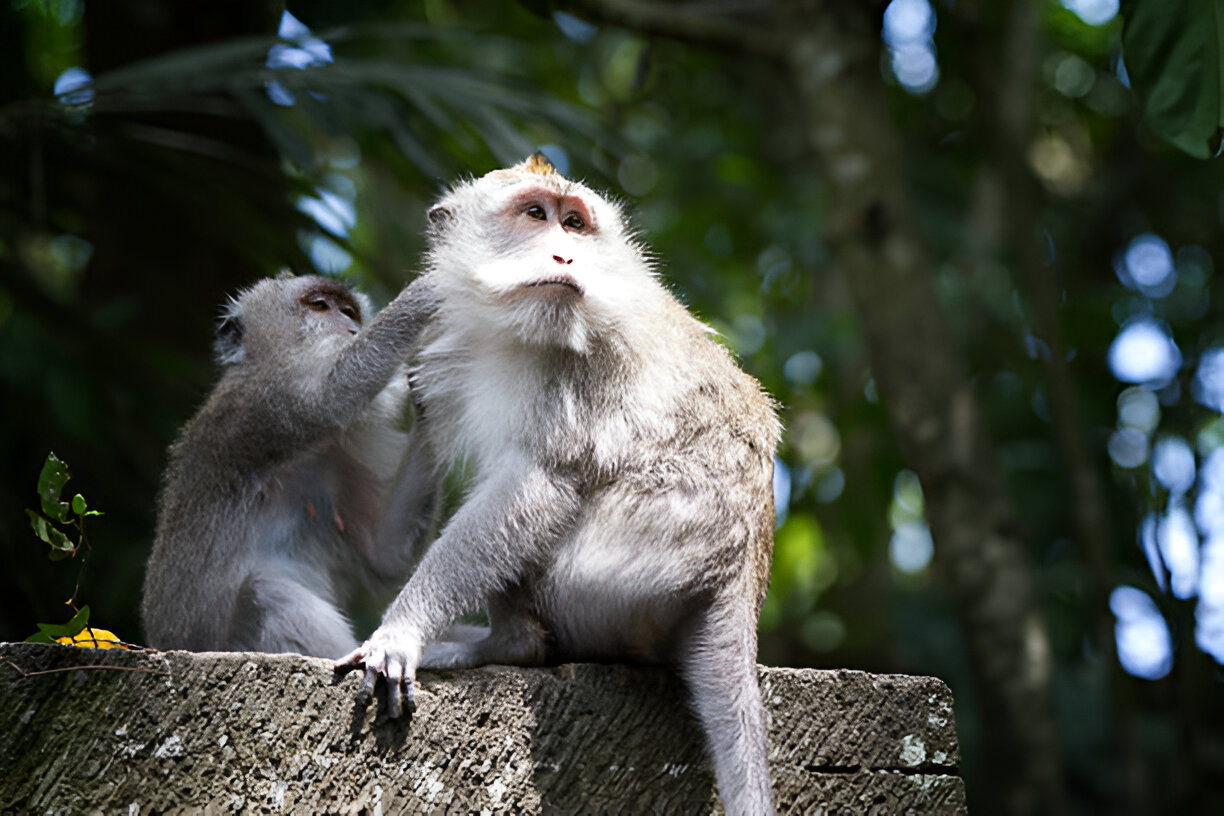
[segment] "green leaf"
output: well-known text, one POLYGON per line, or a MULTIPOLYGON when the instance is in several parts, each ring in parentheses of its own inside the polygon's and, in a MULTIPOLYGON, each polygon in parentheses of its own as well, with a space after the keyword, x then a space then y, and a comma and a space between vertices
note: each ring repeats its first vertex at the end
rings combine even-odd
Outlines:
POLYGON ((1140 102, 1145 122, 1159 136, 1195 158, 1210 158, 1218 153, 1224 131, 1224 0, 1134 0, 1125 7, 1123 34, 1124 63, 1133 88, 1140 102))
POLYGON ((69 537, 53 525, 49 520, 32 510, 27 509, 26 512, 30 519, 32 528, 36 536, 51 547, 51 552, 50 556, 52 560, 59 560, 72 554, 75 548, 69 537))
POLYGON ((88 624, 90 611, 88 605, 85 605, 74 615, 70 621, 64 624, 55 624, 37 623, 39 632, 27 638, 27 642, 52 642, 59 637, 73 637, 81 632, 88 624))
POLYGON ((87 505, 86 501, 82 495, 78 493, 72 499, 71 504, 72 512, 79 516, 84 515, 87 509, 87 505))
POLYGON ((69 519, 69 505, 59 500, 63 489, 70 477, 66 464, 57 457, 54 453, 50 452, 45 461, 39 477, 37 489, 41 504, 43 513, 50 518, 61 523, 66 523, 69 519))

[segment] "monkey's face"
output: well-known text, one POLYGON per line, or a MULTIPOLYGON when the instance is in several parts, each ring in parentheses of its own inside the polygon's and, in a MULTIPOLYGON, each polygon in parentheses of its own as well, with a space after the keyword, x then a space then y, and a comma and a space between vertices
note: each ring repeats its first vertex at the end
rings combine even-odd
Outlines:
POLYGON ((363 324, 362 312, 351 290, 343 286, 328 281, 309 288, 298 298, 298 302, 305 310, 307 316, 306 323, 321 334, 356 335, 363 324))
POLYGON ((299 347, 321 351, 336 350, 351 341, 372 311, 367 298, 337 281, 319 276, 286 277, 262 280, 233 298, 223 313, 218 327, 215 350, 218 361, 227 366, 251 360, 275 359, 299 347))
POLYGON ((584 185, 568 180, 535 157, 509 170, 500 170, 454 190, 430 212, 434 224, 432 266, 439 276, 438 286, 445 296, 462 299, 469 320, 479 320, 488 328, 509 332, 526 344, 565 347, 581 353, 588 351, 591 339, 621 320, 644 284, 651 285, 651 274, 617 207, 584 185))

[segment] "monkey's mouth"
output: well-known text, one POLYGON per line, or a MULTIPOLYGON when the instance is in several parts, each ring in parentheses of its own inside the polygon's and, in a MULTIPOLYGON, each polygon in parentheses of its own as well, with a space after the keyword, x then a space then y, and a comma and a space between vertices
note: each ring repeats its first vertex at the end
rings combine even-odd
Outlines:
POLYGON ((523 283, 521 288, 554 287, 560 287, 567 288, 580 295, 584 295, 584 290, 575 279, 568 275, 562 274, 523 283))

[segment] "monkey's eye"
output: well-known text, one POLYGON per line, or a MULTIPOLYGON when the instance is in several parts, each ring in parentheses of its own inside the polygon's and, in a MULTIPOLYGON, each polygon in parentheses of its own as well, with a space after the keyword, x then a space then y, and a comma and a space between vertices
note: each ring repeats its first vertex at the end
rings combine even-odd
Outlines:
POLYGON ((525 211, 526 215, 534 220, 543 221, 547 219, 547 215, 544 209, 538 205, 530 205, 525 211))
POLYGON ((584 220, 576 213, 572 212, 566 216, 563 222, 563 225, 568 228, 574 230, 583 230, 586 226, 584 220))
POLYGON ((307 303, 308 307, 317 312, 325 312, 329 310, 330 306, 327 300, 321 297, 314 298, 311 298, 307 303))
POLYGON ((356 323, 360 323, 360 319, 358 311, 352 306, 345 305, 340 307, 340 311, 343 315, 356 323))

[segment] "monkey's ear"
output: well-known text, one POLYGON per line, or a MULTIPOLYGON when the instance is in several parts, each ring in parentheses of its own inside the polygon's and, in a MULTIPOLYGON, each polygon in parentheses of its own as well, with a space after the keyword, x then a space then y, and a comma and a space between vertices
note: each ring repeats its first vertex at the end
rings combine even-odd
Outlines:
POLYGON ((450 209, 440 204, 432 206, 428 211, 427 215, 431 226, 438 227, 444 226, 454 216, 450 209))
POLYGON ((231 309, 227 309, 219 321, 214 342, 214 357, 220 365, 227 366, 242 362, 245 356, 244 339, 244 328, 241 318, 231 309))

